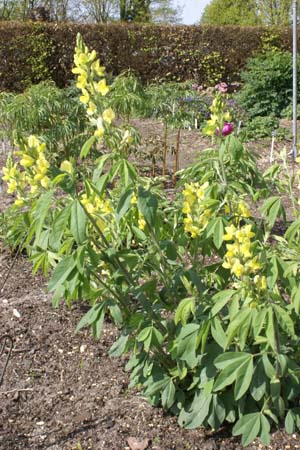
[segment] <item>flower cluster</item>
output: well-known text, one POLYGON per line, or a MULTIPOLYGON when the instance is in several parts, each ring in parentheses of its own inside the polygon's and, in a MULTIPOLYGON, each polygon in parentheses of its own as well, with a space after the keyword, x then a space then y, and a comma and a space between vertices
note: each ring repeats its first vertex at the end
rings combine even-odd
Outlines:
POLYGON ((226 136, 232 133, 234 129, 233 125, 230 122, 232 119, 229 111, 225 111, 226 106, 224 101, 222 97, 222 93, 219 91, 213 101, 211 107, 210 105, 211 116, 203 130, 204 133, 209 136, 221 136, 219 135, 226 136))
POLYGON ((101 114, 98 108, 99 103, 98 98, 106 95, 109 91, 109 87, 106 83, 105 74, 105 67, 100 66, 99 59, 96 59, 96 51, 89 52, 88 47, 84 44, 80 35, 78 34, 74 57, 74 62, 75 66, 71 71, 78 76, 76 85, 81 91, 80 101, 87 106, 87 114, 89 117, 92 124, 96 126, 95 136, 101 138, 104 134, 105 130, 105 126, 110 126, 115 117, 115 114, 111 108, 105 109, 101 114))
POLYGON ((107 226, 107 219, 109 215, 109 220, 111 223, 112 219, 113 208, 110 201, 108 199, 102 198, 95 193, 89 194, 91 195, 83 194, 81 196, 81 202, 84 207, 89 214, 95 218, 97 225, 101 231, 105 230, 107 226))
POLYGON ((250 224, 236 227, 233 223, 231 225, 225 228, 226 234, 223 235, 223 241, 232 241, 232 243, 225 244, 227 251, 225 255, 225 259, 222 265, 225 268, 230 270, 232 274, 239 278, 245 275, 254 274, 258 272, 262 267, 258 259, 258 257, 253 254, 253 242, 251 241, 255 234, 252 230, 252 225, 250 224))
POLYGON ((22 149, 16 151, 16 155, 20 157, 19 165, 24 169, 19 171, 17 164, 12 162, 12 158, 8 158, 6 165, 3 169, 3 180, 7 182, 8 188, 7 193, 17 193, 17 198, 15 202, 16 206, 21 206, 24 202, 26 185, 29 185, 31 194, 37 194, 41 188, 46 189, 50 186, 50 180, 47 174, 50 165, 45 156, 45 144, 40 142, 36 137, 31 135, 27 140, 28 141, 22 143, 22 149))
POLYGON ((184 219, 184 228, 185 232, 190 234, 192 238, 198 237, 205 229, 212 215, 212 210, 208 208, 204 201, 207 191, 209 187, 208 181, 201 185, 197 181, 186 185, 183 191, 184 199, 182 212, 187 216, 184 219))

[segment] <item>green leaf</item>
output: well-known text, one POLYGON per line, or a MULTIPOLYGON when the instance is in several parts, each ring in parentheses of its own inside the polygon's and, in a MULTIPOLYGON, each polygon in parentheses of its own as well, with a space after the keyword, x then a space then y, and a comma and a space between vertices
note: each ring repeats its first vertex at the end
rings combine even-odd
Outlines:
POLYGON ((224 290, 216 294, 212 297, 212 301, 214 302, 214 306, 212 307, 211 312, 212 317, 219 313, 218 312, 222 310, 224 306, 225 306, 235 293, 237 291, 230 289, 228 290, 224 290))
POLYGON ((272 307, 269 307, 268 310, 268 320, 266 330, 266 336, 268 340, 269 345, 271 346, 274 351, 276 351, 276 340, 274 324, 274 319, 273 315, 274 315, 272 307))
POLYGON ((300 220, 295 220, 288 228, 286 232, 285 233, 284 237, 288 240, 289 244, 293 241, 297 233, 299 234, 300 230, 300 220))
POLYGON ((226 335, 223 329, 221 321, 218 317, 214 317, 211 322, 211 333, 213 338, 222 349, 224 345, 224 344, 226 341, 226 335))
POLYGON ((282 208, 281 201, 280 197, 274 196, 266 200, 260 209, 263 215, 266 216, 270 226, 274 225, 276 220, 280 213, 282 208))
POLYGON ((157 208, 158 208, 158 203, 157 199, 150 191, 146 190, 141 187, 139 187, 138 192, 138 207, 140 211, 144 217, 147 223, 153 228, 155 228, 157 208))
POLYGON ((196 354, 197 342, 198 334, 201 328, 200 324, 191 323, 182 327, 181 331, 176 339, 177 343, 177 357, 181 360, 185 361, 191 366, 189 367, 194 367, 197 363, 196 354))
POLYGON ((285 419, 285 429, 288 434, 293 434, 295 430, 295 422, 294 415, 292 411, 293 410, 288 410, 288 412, 285 419))
POLYGON ((250 393, 254 400, 259 401, 262 399, 266 392, 267 385, 266 380, 267 382, 263 364, 261 358, 260 358, 255 368, 253 377, 250 388, 250 393))
POLYGON ((122 355, 125 351, 129 337, 129 335, 123 334, 121 334, 111 347, 109 351, 109 356, 112 357, 118 357, 122 355))
POLYGON ((262 414, 261 415, 260 419, 261 425, 259 436, 261 440, 264 445, 269 446, 270 444, 270 424, 268 419, 262 414))
POLYGON ((258 412, 247 414, 242 416, 234 426, 232 432, 233 436, 242 435, 242 442, 243 446, 246 446, 253 442, 254 439, 258 436, 261 426, 260 413, 258 412))
POLYGON ((246 321, 247 324, 250 318, 251 320, 252 313, 251 309, 247 307, 245 308, 240 310, 236 315, 233 320, 229 325, 226 331, 227 336, 227 340, 224 348, 228 348, 230 345, 234 337, 238 334, 239 330, 246 321))
MULTIPOLYGON (((248 362, 252 359, 252 355, 245 353, 237 353, 238 357, 233 357, 233 353, 227 356, 231 356, 231 359, 226 361, 225 358, 221 360, 220 357, 216 359, 220 361, 213 363, 219 368, 224 367, 219 375, 216 380, 214 387, 214 391, 218 391, 223 389, 237 380, 239 375, 239 369, 243 367, 244 363, 248 362)), ((248 379, 246 375, 242 372, 244 376, 242 384, 238 386, 237 395, 244 392, 244 388, 248 389, 248 379)), ((226 354, 221 356, 226 357, 226 354)))
POLYGON ((116 214, 116 219, 117 223, 119 223, 121 218, 123 217, 130 208, 131 206, 131 201, 133 194, 133 190, 131 189, 129 190, 124 192, 122 196, 120 198, 119 202, 117 206, 115 216, 116 214))
POLYGON ((71 204, 69 204, 58 213, 53 223, 51 233, 49 237, 49 244, 50 248, 53 248, 53 250, 57 251, 60 249, 61 241, 62 237, 65 232, 66 226, 67 226, 70 215, 71 208, 71 204))
POLYGON ((92 146, 96 140, 96 138, 95 136, 91 136, 84 144, 81 149, 80 156, 80 158, 85 158, 88 154, 90 151, 92 146))
POLYGON ((291 296, 291 302, 294 309, 297 314, 300 315, 300 286, 298 285, 297 285, 293 288, 291 296))
POLYGON ((52 291, 57 289, 58 287, 64 283, 70 274, 76 266, 76 259, 75 261, 73 257, 74 256, 70 255, 62 259, 58 264, 54 270, 51 278, 48 285, 48 291, 52 291))
POLYGON ((217 249, 220 249, 223 243, 224 227, 223 223, 223 219, 220 217, 219 216, 216 220, 215 226, 214 227, 213 242, 217 249))
POLYGON ((175 397, 176 391, 175 386, 171 378, 170 378, 167 384, 162 393, 162 406, 167 409, 170 409, 174 403, 175 401, 175 397))
POLYGON ((195 299, 194 297, 190 297, 182 300, 180 302, 176 310, 175 315, 174 321, 176 325, 180 322, 184 325, 186 325, 187 321, 189 318, 191 314, 195 315, 195 299))
POLYGON ((34 209, 34 216, 35 220, 34 223, 36 240, 40 238, 39 237, 43 229, 46 217, 47 217, 48 212, 51 205, 53 196, 53 192, 49 191, 48 193, 42 194, 38 200, 34 209))
POLYGON ((87 219, 86 214, 79 201, 75 200, 72 204, 71 209, 71 215, 70 226, 71 232, 77 244, 82 244, 86 237, 86 225, 87 219))
POLYGON ((248 390, 251 383, 254 369, 253 364, 253 360, 252 355, 248 360, 243 363, 238 370, 237 375, 234 391, 234 394, 235 400, 239 400, 247 391, 248 390))
POLYGON ((218 368, 216 369, 222 370, 231 365, 237 362, 239 366, 240 365, 242 364, 252 356, 251 354, 244 352, 227 352, 220 355, 214 360, 214 365, 218 368))
POLYGON ((207 420, 208 424, 210 425, 212 429, 218 430, 225 419, 226 413, 225 407, 223 403, 218 394, 214 394, 210 405, 210 411, 209 416, 207 420))
POLYGON ((256 310, 254 310, 252 324, 253 336, 255 337, 259 335, 264 325, 266 318, 267 313, 267 309, 265 307, 264 309, 256 310))
POLYGON ((180 426, 184 426, 187 429, 192 429, 200 427, 203 423, 207 416, 209 412, 210 403, 212 398, 212 394, 207 394, 203 391, 198 391, 195 395, 192 403, 188 411, 185 411, 183 408, 181 411, 178 419, 180 426))
POLYGON ((269 379, 271 379, 275 377, 276 373, 276 371, 272 364, 271 364, 267 354, 265 352, 262 357, 263 364, 265 373, 269 379))
POLYGON ((295 337, 295 332, 294 325, 293 321, 287 311, 278 305, 274 304, 273 306, 277 320, 281 329, 289 336, 291 337, 295 337))

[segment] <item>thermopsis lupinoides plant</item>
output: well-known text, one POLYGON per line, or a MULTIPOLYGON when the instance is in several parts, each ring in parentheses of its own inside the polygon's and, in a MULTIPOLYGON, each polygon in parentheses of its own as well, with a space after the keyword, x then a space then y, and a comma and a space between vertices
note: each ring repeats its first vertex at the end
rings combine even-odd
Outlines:
MULTIPOLYGON (((138 386, 153 405, 161 405, 179 417, 179 424, 187 428, 195 428, 203 425, 215 429, 227 423, 233 424, 233 435, 240 435, 245 446, 258 436, 266 446, 270 441, 270 428, 283 422, 289 433, 300 427, 300 373, 299 338, 300 288, 298 276, 300 267, 300 221, 294 221, 283 236, 270 239, 273 225, 283 210, 279 197, 273 196, 264 201, 260 217, 253 217, 246 201, 249 196, 253 202, 267 194, 267 181, 258 172, 254 159, 233 134, 227 136, 217 133, 219 149, 211 149, 203 153, 201 163, 179 173, 184 188, 178 191, 175 199, 170 200, 154 178, 141 178, 126 156, 131 142, 130 133, 114 126, 114 111, 109 107, 101 110, 101 99, 109 90, 103 68, 78 35, 74 60, 80 97, 94 131, 81 150, 81 159, 87 157, 92 146, 103 138, 112 151, 92 162, 92 176, 81 179, 78 163, 67 159, 58 168, 51 165, 45 157, 43 144, 32 135, 7 162, 3 172, 9 193, 16 195, 16 203, 5 213, 6 241, 18 244, 25 238, 25 246, 36 272, 40 267, 46 273, 51 272, 49 286, 55 307, 63 297, 70 305, 74 301, 90 302, 90 309, 76 329, 91 325, 94 336, 99 338, 105 315, 109 314, 119 328, 119 337, 110 350, 110 356, 130 355, 126 368, 131 374, 131 386, 138 386)), ((208 130, 219 128, 222 121, 228 120, 219 97, 208 130)))

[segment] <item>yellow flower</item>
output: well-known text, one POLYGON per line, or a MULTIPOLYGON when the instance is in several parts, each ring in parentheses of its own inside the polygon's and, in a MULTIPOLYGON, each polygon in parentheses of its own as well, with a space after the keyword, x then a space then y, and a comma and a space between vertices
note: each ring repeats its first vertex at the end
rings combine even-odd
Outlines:
POLYGON ((15 192, 17 188, 17 184, 16 180, 12 179, 9 181, 8 182, 8 186, 7 193, 10 193, 11 194, 15 192))
POLYGON ((223 235, 223 240, 227 241, 235 239, 234 238, 235 234, 237 230, 235 226, 233 224, 229 225, 231 226, 225 227, 226 234, 223 235))
POLYGON ((104 121, 109 124, 114 120, 115 116, 115 115, 112 109, 110 108, 104 110, 102 116, 104 121))
POLYGON ((34 148, 39 147, 39 140, 35 137, 37 136, 31 135, 28 138, 28 145, 30 148, 34 148))
POLYGON ((49 185, 50 180, 49 179, 47 176, 44 176, 41 180, 41 185, 43 188, 47 188, 49 185))
POLYGON ((34 160, 30 155, 24 154, 22 159, 20 161, 20 165, 24 167, 29 167, 33 166, 35 161, 34 160))
POLYGON ((72 166, 71 162, 67 160, 65 160, 61 163, 60 168, 60 170, 71 174, 72 172, 73 167, 72 166))
POLYGON ((24 199, 23 199, 19 197, 15 200, 15 203, 14 201, 15 206, 22 206, 24 203, 24 199))
POLYGON ((133 194, 131 198, 131 203, 132 205, 136 205, 137 203, 137 198, 136 194, 133 194))
POLYGON ((76 86, 77 88, 82 89, 86 88, 87 82, 87 76, 85 73, 83 76, 83 74, 79 76, 78 77, 78 82, 77 80, 76 86))
POLYGON ((251 270, 249 271, 253 273, 254 273, 261 269, 262 266, 261 265, 257 260, 257 257, 254 257, 254 258, 247 262, 246 265, 247 269, 251 270))
POLYGON ((80 96, 80 99, 81 103, 85 104, 89 104, 88 103, 90 99, 88 91, 86 89, 82 89, 83 94, 84 95, 80 96))
POLYGON ((141 228, 142 232, 145 228, 146 224, 146 222, 142 214, 139 212, 138 226, 140 230, 141 228))
POLYGON ((104 78, 97 83, 96 82, 95 90, 96 88, 96 92, 100 93, 103 97, 104 96, 109 92, 109 88, 106 84, 106 80, 104 78))
POLYGON ((91 68, 96 74, 96 75, 100 76, 104 76, 105 72, 105 67, 101 66, 100 65, 99 60, 97 60, 92 64, 91 68))
POLYGON ((90 100, 89 105, 87 109, 87 114, 91 116, 91 115, 95 114, 95 113, 97 110, 96 105, 92 102, 90 100))
POLYGON ((244 265, 241 264, 239 260, 236 260, 233 265, 231 270, 233 274, 234 274, 238 277, 242 276, 244 273, 244 265))
POLYGON ((267 289, 267 285, 266 278, 265 276, 256 275, 253 280, 254 282, 260 290, 265 290, 267 289))
POLYGON ((227 111, 224 115, 224 121, 227 122, 231 122, 232 118, 229 112, 227 111))
POLYGON ((241 201, 238 205, 238 214, 242 217, 246 218, 250 217, 250 212, 245 203, 241 201))

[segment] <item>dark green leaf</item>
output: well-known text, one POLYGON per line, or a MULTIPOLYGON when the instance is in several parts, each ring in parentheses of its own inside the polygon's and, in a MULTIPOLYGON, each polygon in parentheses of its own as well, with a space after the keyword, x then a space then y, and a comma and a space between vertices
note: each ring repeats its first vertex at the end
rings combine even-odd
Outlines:
POLYGON ((74 237, 74 238, 78 245, 82 244, 85 239, 86 235, 86 223, 87 219, 86 214, 79 201, 75 200, 72 204, 71 211, 71 215, 70 226, 71 232, 74 237))

